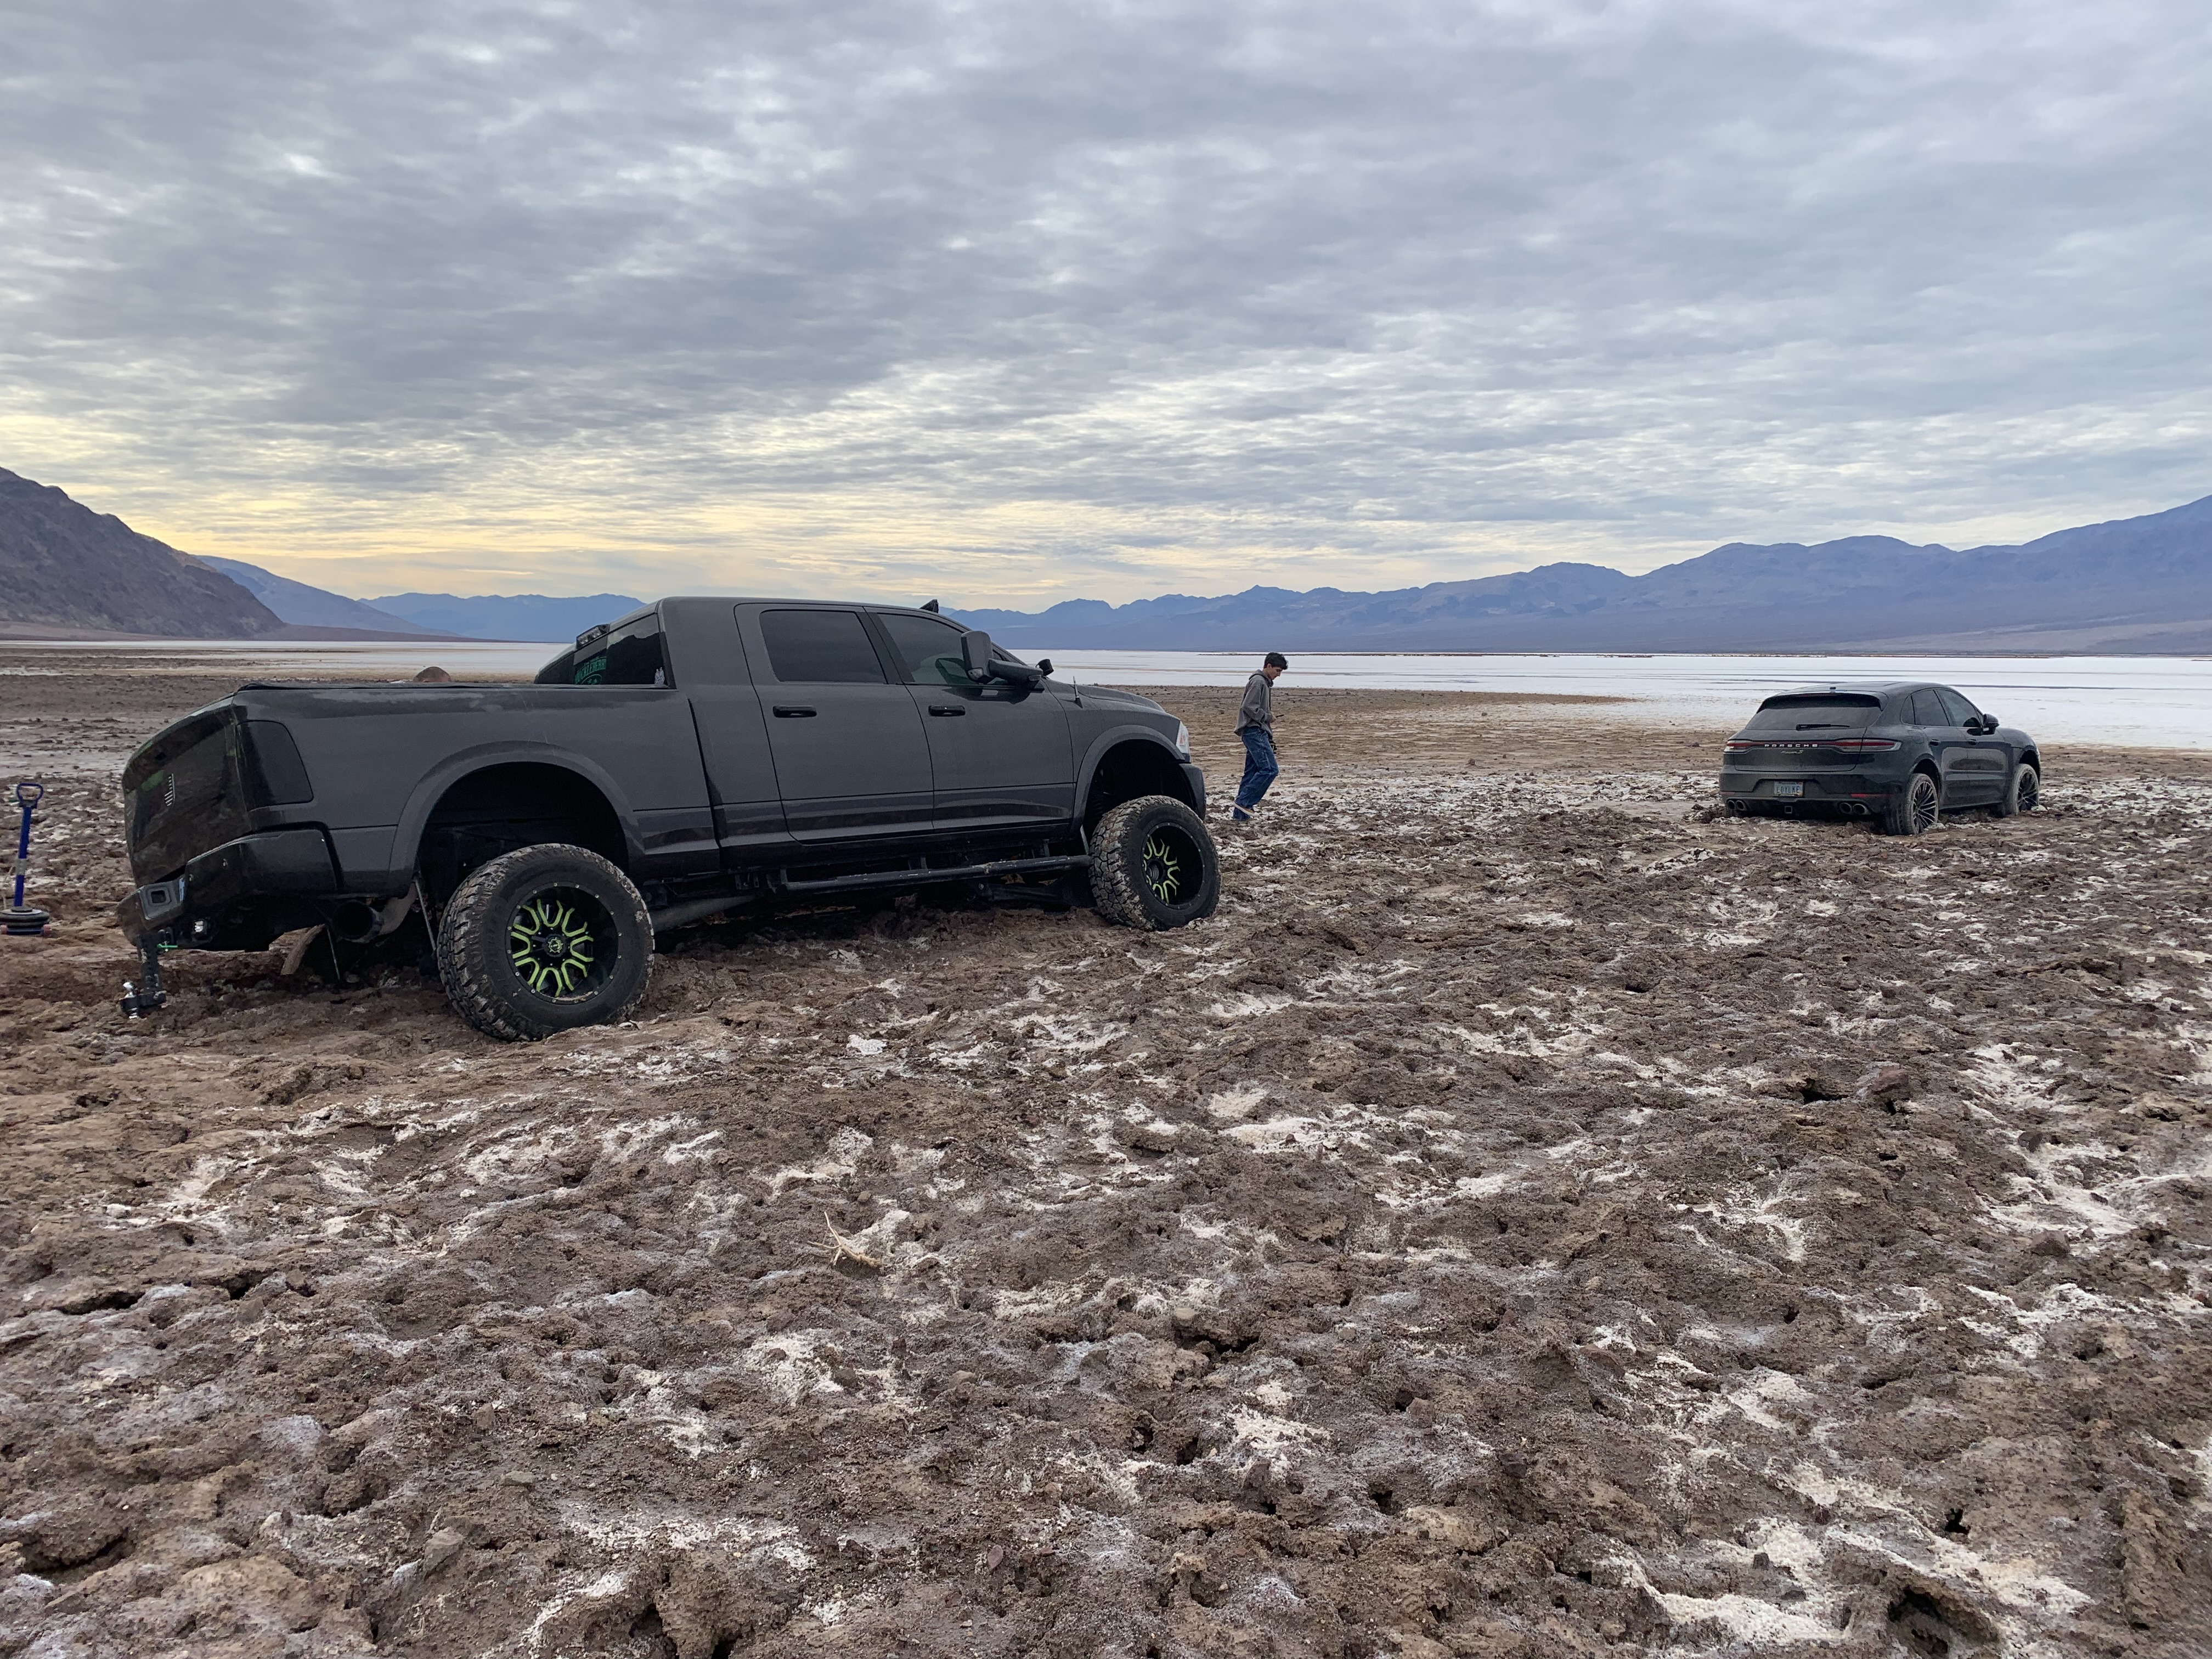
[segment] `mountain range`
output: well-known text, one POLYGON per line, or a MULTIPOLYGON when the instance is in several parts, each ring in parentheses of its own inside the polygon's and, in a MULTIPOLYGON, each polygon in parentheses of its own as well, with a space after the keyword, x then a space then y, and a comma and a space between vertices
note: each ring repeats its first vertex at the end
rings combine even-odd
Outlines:
POLYGON ((1380 592, 1255 587, 1218 599, 1174 595, 1119 605, 1076 599, 1034 613, 966 608, 959 617, 1013 648, 1403 651, 1771 651, 2192 653, 2212 650, 2212 496, 2160 514, 2060 531, 2025 544, 1960 550, 1869 535, 1814 544, 1731 544, 1638 577, 1596 565, 1563 562, 1508 574, 1380 592))
MULTIPOLYGON (((1960 550, 1869 535, 1808 545, 1733 544, 1637 577, 1590 563, 1557 563, 1510 574, 1379 592, 1263 587, 1209 599, 1176 594, 1121 605, 1073 599, 1036 613, 970 607, 956 614, 1014 648, 1404 651, 1765 651, 2196 653, 2212 652, 2212 496, 2162 513, 2060 531, 2024 544, 1960 550)), ((630 596, 471 596, 411 592, 357 601, 228 558, 191 556, 36 483, 0 468, 0 629, 16 635, 195 637, 496 639, 563 642, 640 605, 630 596)))
POLYGON ((415 627, 470 638, 566 643, 592 626, 617 618, 643 605, 641 599, 612 592, 568 599, 534 594, 460 597, 449 594, 414 592, 382 597, 369 602, 381 611, 404 617, 415 627))
POLYGON ((599 623, 612 620, 642 605, 637 598, 611 593, 569 598, 532 594, 512 596, 409 592, 366 600, 353 599, 282 576, 242 561, 204 555, 194 556, 245 586, 285 624, 374 636, 519 641, 564 642, 599 623))
POLYGON ((277 616, 240 583, 155 539, 136 532, 113 515, 96 514, 63 492, 0 468, 0 623, 16 635, 145 634, 176 637, 253 637, 281 631, 284 625, 277 616))
POLYGON ((198 562, 219 571, 243 586, 286 624, 405 636, 458 636, 457 631, 426 627, 370 602, 356 600, 271 573, 246 562, 209 555, 194 556, 198 562))
POLYGON ((566 641, 585 629, 637 607, 639 600, 618 594, 566 598, 407 593, 370 601, 350 599, 229 557, 190 555, 81 504, 64 491, 0 468, 0 632, 16 637, 141 637, 287 640, 471 639, 566 641))

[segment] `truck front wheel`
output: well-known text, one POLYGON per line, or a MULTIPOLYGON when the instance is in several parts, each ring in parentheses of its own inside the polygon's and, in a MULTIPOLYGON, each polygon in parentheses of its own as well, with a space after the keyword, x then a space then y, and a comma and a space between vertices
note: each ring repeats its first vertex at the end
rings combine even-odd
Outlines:
POLYGON ((1097 912, 1117 925, 1148 931, 1170 930, 1212 914, 1219 899, 1219 875, 1217 849, 1202 820, 1187 805, 1168 796, 1154 795, 1127 802, 1106 812, 1090 837, 1092 891, 1097 912))
POLYGON ((456 1010, 476 1029, 507 1041, 538 1041, 562 1030, 626 1018, 642 998, 650 967, 653 938, 650 918, 641 896, 623 872, 599 854, 573 845, 544 844, 520 848, 489 860, 470 873, 453 894, 438 930, 437 957, 441 980, 456 1010))

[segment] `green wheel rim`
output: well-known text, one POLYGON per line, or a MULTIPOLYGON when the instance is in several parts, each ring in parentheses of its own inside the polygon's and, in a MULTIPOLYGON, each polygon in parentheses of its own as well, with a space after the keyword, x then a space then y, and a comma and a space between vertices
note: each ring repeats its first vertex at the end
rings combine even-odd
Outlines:
POLYGON ((1144 881, 1158 901, 1170 906, 1186 903, 1196 893, 1203 876, 1199 848, 1188 835, 1174 826, 1163 826, 1149 834, 1141 854, 1144 881))
POLYGON ((517 908, 508 927, 510 957, 518 979, 525 989, 553 1001, 573 1001, 589 997, 607 981, 620 949, 611 915, 598 899, 576 889, 556 887, 530 894, 517 908))

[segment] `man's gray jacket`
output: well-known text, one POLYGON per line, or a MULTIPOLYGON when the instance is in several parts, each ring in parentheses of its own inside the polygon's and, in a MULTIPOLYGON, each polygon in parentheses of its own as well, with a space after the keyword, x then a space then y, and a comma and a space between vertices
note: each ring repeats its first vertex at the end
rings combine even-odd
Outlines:
POLYGON ((1250 727, 1256 727, 1267 732, 1272 738, 1271 683, 1264 673, 1256 672, 1250 676, 1240 708, 1237 732, 1240 733, 1250 727))

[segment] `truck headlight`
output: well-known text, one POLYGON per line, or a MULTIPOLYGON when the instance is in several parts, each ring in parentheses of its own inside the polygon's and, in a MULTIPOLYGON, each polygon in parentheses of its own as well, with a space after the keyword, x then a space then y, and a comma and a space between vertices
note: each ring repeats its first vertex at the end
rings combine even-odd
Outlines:
POLYGON ((1174 750, 1181 760, 1187 762, 1190 759, 1190 740, 1188 727, 1183 722, 1177 720, 1171 741, 1174 750))

